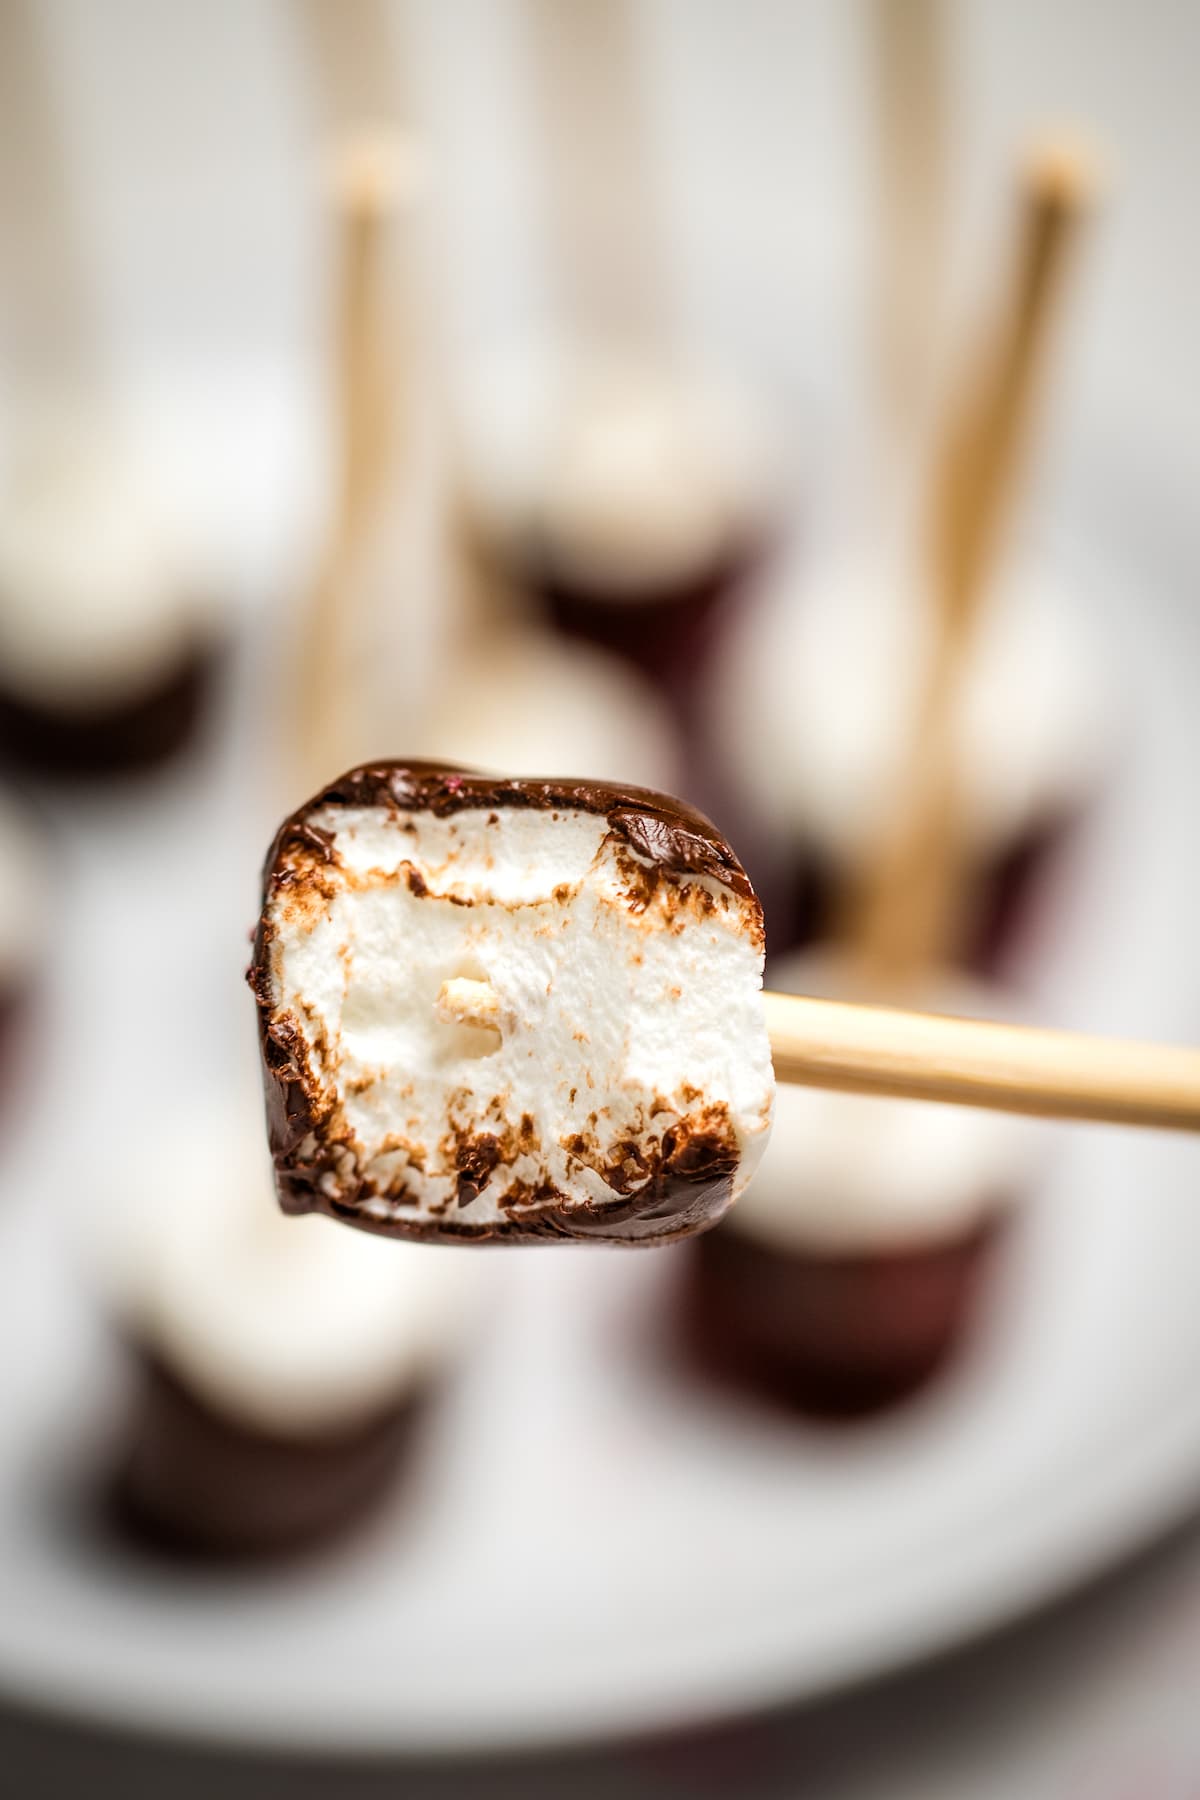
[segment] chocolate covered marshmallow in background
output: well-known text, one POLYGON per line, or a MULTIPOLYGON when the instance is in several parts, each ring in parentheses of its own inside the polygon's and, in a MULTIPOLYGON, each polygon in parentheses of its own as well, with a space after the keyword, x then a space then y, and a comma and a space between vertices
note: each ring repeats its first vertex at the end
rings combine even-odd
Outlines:
MULTIPOLYGON (((830 584, 820 603, 767 615, 728 673, 741 731, 727 718, 729 750, 748 796, 767 796, 793 879, 771 902, 772 986, 961 1012, 1001 1010, 995 998, 956 994, 944 966, 998 954, 1055 831, 1061 832, 1095 771, 1101 732, 1095 698, 1065 626, 1039 591, 998 580, 997 530, 1016 473, 1036 367, 1066 249, 1088 188, 1085 166, 1056 148, 1035 155, 1025 177, 1022 249, 997 341, 947 433, 935 475, 929 547, 915 578, 898 562, 888 583, 830 584), (823 966, 774 960, 784 943, 835 924, 843 959, 823 966)), ((1012 1121, 878 1099, 862 1102, 790 1088, 779 1098, 777 1134, 736 1218, 691 1252, 686 1315, 693 1344, 709 1363, 816 1414, 871 1412, 913 1393, 943 1365, 969 1325, 1006 1219, 1021 1188, 1026 1130, 1012 1121)))
POLYGON ((0 756, 35 770, 92 778, 156 765, 181 749, 197 728, 211 687, 223 638, 223 624, 153 495, 153 487, 116 430, 77 408, 47 407, 17 418, 0 461, 0 756))
POLYGON ((483 552, 496 558, 561 631, 623 657, 668 696, 684 723, 690 722, 700 680, 729 610, 764 556, 772 519, 763 456, 737 398, 697 371, 610 351, 588 355, 528 378, 533 391, 522 400, 520 428, 506 435, 506 396, 497 380, 490 424, 476 431, 468 481, 483 552))
POLYGON ((177 1552, 221 1558, 270 1558, 331 1541, 383 1501, 419 1444, 419 1413, 436 1394, 479 1321, 477 1264, 446 1252, 375 1246, 320 1219, 285 1220, 276 1205, 267 1150, 252 1113, 217 1101, 163 1129, 124 1177, 116 1227, 103 1248, 103 1280, 113 1319, 133 1355, 136 1378, 116 1493, 121 1520, 140 1537, 177 1552))
POLYGON ((520 780, 410 762, 350 770, 285 822, 269 855, 251 978, 258 1005, 270 1139, 282 1204, 397 1236, 466 1241, 583 1238, 656 1243, 718 1219, 746 1185, 768 1135, 774 1082, 761 1002, 762 913, 732 849, 698 813, 663 795, 587 782, 520 780))
POLYGON ((7 179, 0 179, 0 234, 6 250, 0 300, 0 353, 5 375, 5 407, 0 429, 0 757, 35 769, 89 776, 154 765, 187 741, 201 713, 225 630, 210 608, 210 583, 181 545, 155 486, 155 472, 134 449, 119 422, 120 398, 106 348, 92 246, 81 228, 90 171, 75 158, 44 13, 29 0, 14 0, 0 15, 0 115, 5 119, 7 179))
MULTIPOLYGON (((1013 1213, 1028 1189, 1036 1146, 1029 1122, 965 1108, 840 1094, 781 1083, 770 1140, 755 1178, 729 1218, 690 1247, 681 1272, 682 1323, 689 1350, 703 1370, 800 1413, 838 1419, 870 1414, 912 1396, 951 1362, 976 1325, 1013 1213)), ((853 992, 854 972, 824 959, 797 955, 771 964, 772 987, 784 992, 846 996, 853 992)), ((994 991, 931 973, 912 997, 934 1010, 979 1018, 1003 1016, 1004 1000, 994 991)))
POLYGON ((710 656, 722 615, 763 552, 770 522, 764 456, 744 398, 684 346, 671 308, 670 221, 664 218, 640 42, 643 13, 631 0, 583 0, 566 11, 549 0, 524 0, 530 116, 554 320, 541 345, 486 364, 472 383, 464 420, 465 487, 474 525, 482 544, 561 631, 623 656, 668 696, 680 718, 689 719, 700 672, 710 656))

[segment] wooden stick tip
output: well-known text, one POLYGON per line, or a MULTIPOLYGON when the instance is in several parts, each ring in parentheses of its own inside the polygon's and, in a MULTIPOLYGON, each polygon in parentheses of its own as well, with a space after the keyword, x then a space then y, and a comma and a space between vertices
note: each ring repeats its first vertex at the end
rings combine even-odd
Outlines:
POLYGON ((1104 185, 1104 162, 1098 147, 1081 132, 1064 128, 1040 134, 1029 144, 1022 160, 1023 183, 1034 199, 1044 205, 1064 212, 1081 213, 1094 206, 1104 185))
POLYGON ((328 158, 327 175, 330 194, 338 209, 350 214, 378 216, 417 196, 427 177, 427 161, 418 141, 397 129, 384 126, 362 126, 346 134, 333 147, 328 158))

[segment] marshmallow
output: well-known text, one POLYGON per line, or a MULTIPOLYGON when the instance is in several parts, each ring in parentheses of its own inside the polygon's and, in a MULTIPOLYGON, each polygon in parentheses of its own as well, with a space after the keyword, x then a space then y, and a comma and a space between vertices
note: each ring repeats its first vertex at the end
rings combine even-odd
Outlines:
POLYGON ((211 638, 214 621, 183 566, 181 552, 135 468, 118 443, 77 418, 56 416, 39 422, 11 455, 0 495, 0 670, 5 688, 51 710, 84 712, 137 700, 211 638))
POLYGON ((762 486, 744 424, 722 406, 721 397, 697 384, 683 384, 646 368, 618 363, 587 371, 556 432, 537 527, 546 556, 563 577, 600 586, 615 599, 686 582, 699 569, 726 556, 731 544, 741 543, 758 523, 762 486))
POLYGON ((395 1248, 387 1254, 318 1218, 286 1222, 274 1204, 269 1157, 250 1119, 217 1111, 200 1135, 191 1117, 161 1139, 123 1188, 120 1207, 99 1248, 104 1284, 125 1332, 214 1413, 245 1429, 288 1440, 341 1433, 369 1421, 422 1388, 456 1349, 477 1312, 478 1269, 445 1251, 395 1248))
POLYGON ((589 350, 559 362, 524 357, 483 372, 481 417, 467 446, 474 503, 492 536, 536 553, 560 578, 599 590, 615 603, 686 585, 702 570, 760 535, 770 506, 766 453, 742 396, 701 368, 658 365, 638 352, 589 350))
POLYGON ((420 762, 356 768, 285 821, 269 856, 251 980, 258 1000, 270 1133, 281 1203, 290 1211, 322 1210, 351 1223, 400 1236, 462 1240, 580 1237, 651 1241, 680 1236, 721 1216, 749 1180, 769 1132, 774 1080, 760 997, 763 956, 762 912, 736 857, 710 824, 683 804, 652 792, 578 781, 493 778, 420 762))

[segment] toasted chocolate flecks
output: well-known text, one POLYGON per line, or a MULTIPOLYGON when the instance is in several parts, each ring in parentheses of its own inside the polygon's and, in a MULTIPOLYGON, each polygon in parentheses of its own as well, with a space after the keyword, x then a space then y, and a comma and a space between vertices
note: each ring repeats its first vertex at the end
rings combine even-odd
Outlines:
POLYGON ((711 823, 682 803, 649 791, 574 780, 510 779, 417 761, 357 767, 285 820, 268 857, 250 981, 258 1003, 270 1142, 284 1209, 320 1212, 386 1235, 470 1242, 577 1238, 657 1242, 715 1223, 749 1180, 769 1133, 774 1084, 760 998, 763 952, 762 912, 739 861, 711 823))

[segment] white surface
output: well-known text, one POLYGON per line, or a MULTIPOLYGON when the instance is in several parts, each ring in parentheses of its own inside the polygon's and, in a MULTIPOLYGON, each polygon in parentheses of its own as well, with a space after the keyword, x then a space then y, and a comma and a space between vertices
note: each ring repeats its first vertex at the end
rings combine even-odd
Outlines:
MULTIPOLYGON (((751 1176, 766 1140, 775 1085, 760 999, 763 958, 761 911, 713 878, 661 884, 648 903, 632 883, 629 851, 613 841, 604 815, 488 807, 441 816, 375 807, 321 808, 308 817, 332 837, 337 862, 331 867, 302 851, 280 869, 267 909, 272 1020, 285 1022, 306 1047, 305 1082, 349 1130, 344 1149, 321 1177, 322 1190, 349 1203, 366 1181, 363 1213, 419 1223, 451 1211, 456 1230, 471 1230, 540 1210, 530 1191, 551 1184, 557 1205, 623 1206, 605 1174, 629 1145, 642 1146, 625 1175, 649 1179, 668 1131, 682 1125, 703 1133, 710 1111, 719 1115, 737 1159, 733 1196, 751 1176), (440 1017, 435 1002, 444 982, 462 976, 489 984, 498 1002, 495 1029, 457 1024, 440 1017), (482 1191, 465 1205, 458 1197, 457 1157, 461 1140, 490 1132, 507 1147, 482 1191)), ((297 1149, 321 1165, 320 1145, 297 1149)))
MULTIPOLYGON (((0 1415, 0 1684, 12 1694, 106 1718, 249 1741, 358 1750, 540 1743, 722 1716, 769 1700, 816 1693, 969 1636, 1090 1574, 1195 1501, 1200 1460, 1197 1151, 1192 1142, 1085 1130, 1063 1135, 1063 1148, 973 1355, 938 1395, 873 1431, 828 1440, 714 1400, 652 1347, 667 1329, 675 1253, 497 1252, 495 1332, 440 1418, 421 1479, 375 1531, 327 1561, 287 1576, 174 1582, 147 1566, 113 1560, 64 1522, 64 1482, 105 1444, 119 1378, 71 1255, 80 1211, 97 1205, 94 1175, 124 1155, 129 1126, 177 1101, 183 1054, 189 1080, 257 1080, 242 965, 259 858, 279 802, 247 792, 248 705, 213 769, 187 765, 166 781, 74 809, 62 801, 70 907, 52 974, 53 1076, 6 1156, 0 1220, 0 1365, 19 1372, 0 1415), (186 1038, 167 1047, 170 1020, 186 1019, 186 1038)), ((1195 1031, 1197 980, 1177 959, 1195 918, 1200 845, 1178 826, 1188 804, 1175 773, 1194 760, 1193 622, 1165 584, 1132 580, 1107 546, 1103 581, 1088 561, 1097 622, 1114 639, 1142 728, 1085 849, 1068 929, 1048 930, 1040 1009, 1048 1021, 1144 1034, 1195 1031)))

